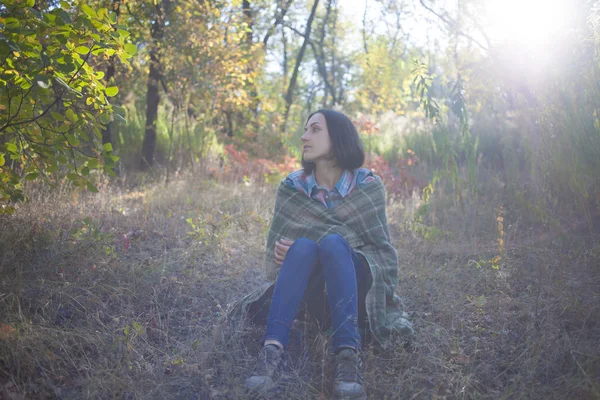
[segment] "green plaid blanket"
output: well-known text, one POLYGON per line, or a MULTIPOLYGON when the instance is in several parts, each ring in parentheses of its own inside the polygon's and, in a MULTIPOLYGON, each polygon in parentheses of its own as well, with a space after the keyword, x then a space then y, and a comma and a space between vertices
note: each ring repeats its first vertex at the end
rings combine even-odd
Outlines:
POLYGON ((412 338, 414 334, 412 323, 405 318, 399 296, 394 292, 398 282, 398 255, 390 241, 385 207, 386 203, 385 188, 379 178, 350 193, 339 205, 329 209, 292 188, 282 183, 277 190, 273 220, 268 234, 265 259, 266 276, 269 281, 231 306, 228 316, 246 312, 251 304, 259 299, 273 286, 278 274, 280 266, 274 262, 274 247, 277 240, 284 237, 294 240, 301 237, 307 238, 319 243, 321 239, 331 234, 340 234, 358 254, 363 255, 367 261, 374 281, 365 299, 369 329, 374 337, 381 346, 387 347, 391 334, 397 333, 408 339, 412 338))

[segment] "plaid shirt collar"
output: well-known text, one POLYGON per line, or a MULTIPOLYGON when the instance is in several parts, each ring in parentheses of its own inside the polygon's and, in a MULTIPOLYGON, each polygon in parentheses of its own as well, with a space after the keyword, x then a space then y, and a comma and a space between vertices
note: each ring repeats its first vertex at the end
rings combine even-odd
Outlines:
MULTIPOLYGON (((351 188, 353 179, 353 173, 348 170, 344 170, 339 180, 335 186, 332 190, 336 190, 344 198, 349 192, 351 188)), ((309 194, 312 194, 315 189, 317 190, 321 189, 327 191, 327 189, 323 187, 318 185, 315 177, 315 173, 314 168, 310 176, 308 176, 306 182, 309 194)))

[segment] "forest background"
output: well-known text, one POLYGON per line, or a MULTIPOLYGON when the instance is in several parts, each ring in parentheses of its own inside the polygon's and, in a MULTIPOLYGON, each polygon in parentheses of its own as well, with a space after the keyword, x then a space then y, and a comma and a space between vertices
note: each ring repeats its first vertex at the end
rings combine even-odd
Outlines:
MULTIPOLYGON (((160 397, 239 398, 239 381, 248 371, 261 332, 247 325, 223 326, 218 321, 228 303, 261 281, 264 237, 270 223, 275 187, 287 173, 299 168, 299 140, 308 114, 320 108, 335 108, 352 117, 367 151, 366 166, 382 177, 388 193, 388 222, 400 259, 399 291, 418 329, 418 338, 410 350, 401 345, 384 353, 368 350, 368 388, 376 399, 410 393, 409 398, 600 398, 600 356, 598 349, 600 306, 600 2, 595 1, 265 0, 250 1, 158 0, 64 1, 7 0, 0 7, 0 393, 7 398, 160 397)), ((318 353, 298 350, 295 361, 299 378, 285 387, 287 398, 327 397, 330 366, 318 353)), ((328 347, 323 335, 302 331, 299 348, 328 347)))

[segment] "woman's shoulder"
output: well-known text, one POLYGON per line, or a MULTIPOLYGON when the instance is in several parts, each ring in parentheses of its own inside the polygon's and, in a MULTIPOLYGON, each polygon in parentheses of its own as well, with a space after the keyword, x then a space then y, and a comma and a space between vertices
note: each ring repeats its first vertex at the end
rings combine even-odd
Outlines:
POLYGON ((306 183, 307 177, 303 169, 299 169, 298 171, 294 171, 283 179, 280 186, 284 187, 288 187, 303 193, 307 193, 306 183))
POLYGON ((289 174, 282 180, 281 184, 292 188, 298 190, 302 187, 302 182, 305 181, 306 177, 303 169, 301 169, 293 172, 289 174))
POLYGON ((379 176, 375 175, 372 171, 368 169, 363 167, 364 168, 359 168, 355 170, 354 171, 354 177, 359 188, 371 182, 375 181, 380 180, 379 176))
POLYGON ((304 169, 300 169, 290 173, 287 176, 284 180, 284 181, 289 180, 293 181, 301 178, 304 177, 304 169))

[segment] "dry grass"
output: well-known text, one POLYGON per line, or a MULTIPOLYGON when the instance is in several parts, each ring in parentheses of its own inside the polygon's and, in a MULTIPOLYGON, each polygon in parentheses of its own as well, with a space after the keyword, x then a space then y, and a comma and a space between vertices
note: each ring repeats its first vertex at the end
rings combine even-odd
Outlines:
MULTIPOLYGON (((120 398, 244 399, 241 385, 252 365, 263 329, 238 321, 224 327, 217 322, 227 304, 259 284, 263 280, 262 253, 274 199, 274 188, 232 184, 227 186, 188 178, 173 182, 167 187, 151 184, 133 188, 105 186, 97 196, 62 188, 59 192, 35 187, 28 188, 32 201, 20 208, 17 214, 0 220, 0 398, 120 398), (196 226, 194 235, 187 221, 189 217, 196 226)), ((586 232, 553 235, 541 243, 531 231, 512 231, 500 269, 476 268, 472 262, 490 256, 494 249, 494 226, 489 236, 469 241, 451 233, 433 242, 420 239, 404 228, 399 210, 390 209, 390 225, 401 260, 399 291, 415 322, 419 336, 408 350, 399 343, 385 352, 371 347, 365 353, 367 386, 371 399, 577 399, 600 398, 600 244, 586 232)), ((302 399, 328 398, 331 373, 327 338, 307 328, 294 332, 290 352, 291 374, 277 398, 302 399)))

